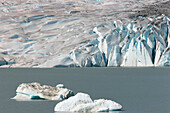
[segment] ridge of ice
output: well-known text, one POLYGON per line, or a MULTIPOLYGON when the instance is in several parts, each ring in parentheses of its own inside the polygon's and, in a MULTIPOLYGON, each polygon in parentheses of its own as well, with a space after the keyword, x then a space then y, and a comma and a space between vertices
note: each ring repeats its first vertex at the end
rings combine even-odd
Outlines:
POLYGON ((116 27, 111 30, 105 33, 104 35, 98 31, 98 28, 96 27, 92 30, 99 36, 95 39, 97 43, 92 43, 90 42, 76 49, 72 50, 72 51, 71 55, 75 57, 70 57, 71 59, 73 58, 73 65, 74 63, 78 66, 83 67, 102 66, 100 67, 107 66, 136 66, 134 67, 140 66, 144 67, 145 66, 169 66, 170 62, 169 45, 170 41, 170 33, 169 18, 164 15, 156 17, 155 17, 154 16, 153 20, 148 22, 146 26, 143 27, 138 25, 134 24, 136 22, 129 23, 128 26, 124 25, 119 21, 117 22, 121 23, 118 25, 116 21, 114 21, 115 26, 116 27), (169 50, 166 52, 164 51, 169 50))

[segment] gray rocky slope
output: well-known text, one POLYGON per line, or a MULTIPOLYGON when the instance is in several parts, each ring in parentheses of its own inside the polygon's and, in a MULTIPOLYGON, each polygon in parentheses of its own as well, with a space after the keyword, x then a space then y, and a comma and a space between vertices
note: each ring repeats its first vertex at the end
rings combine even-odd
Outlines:
POLYGON ((69 67, 76 66, 80 67, 103 66, 170 66, 170 36, 169 31, 170 4, 169 0, 149 0, 151 1, 143 0, 81 0, 77 1, 73 0, 26 0, 1 0, 0 3, 0 64, 1 67, 69 67))

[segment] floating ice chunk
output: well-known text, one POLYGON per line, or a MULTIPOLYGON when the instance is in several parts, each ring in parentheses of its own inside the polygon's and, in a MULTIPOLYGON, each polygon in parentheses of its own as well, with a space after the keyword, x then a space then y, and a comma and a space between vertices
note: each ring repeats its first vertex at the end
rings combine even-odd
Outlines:
POLYGON ((56 87, 60 88, 64 88, 64 85, 62 84, 58 84, 56 87))
POLYGON ((71 97, 66 100, 63 101, 59 103, 55 106, 54 111, 56 111, 61 112, 59 111, 66 112, 105 112, 117 110, 121 110, 122 106, 119 104, 115 102, 110 100, 100 99, 92 101, 92 100, 88 94, 82 93, 77 93, 75 96, 71 97))
POLYGON ((41 84, 34 82, 36 83, 23 83, 19 85, 16 91, 16 96, 11 99, 22 100, 38 99, 49 100, 60 100, 64 99, 69 98, 69 97, 74 95, 72 91, 66 88, 62 88, 65 86, 60 84, 56 86, 58 86, 59 87, 55 87, 44 85, 39 85, 41 84))
POLYGON ((59 103, 55 106, 55 110, 53 111, 74 111, 72 110, 77 111, 76 109, 75 109, 77 105, 85 104, 89 103, 93 103, 93 102, 89 95, 87 94, 79 93, 74 96, 66 100, 59 103))

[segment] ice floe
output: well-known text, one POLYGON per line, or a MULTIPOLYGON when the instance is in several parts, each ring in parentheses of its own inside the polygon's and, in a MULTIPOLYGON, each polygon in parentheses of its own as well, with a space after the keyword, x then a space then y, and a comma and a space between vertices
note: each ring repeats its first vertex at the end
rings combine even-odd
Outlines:
POLYGON ((119 104, 111 100, 101 99, 95 100, 93 101, 88 94, 82 93, 77 93, 76 95, 69 98, 68 99, 61 102, 60 102, 55 106, 54 111, 63 112, 104 112, 120 110, 122 109, 122 106, 119 104))
POLYGON ((66 88, 65 89, 63 84, 59 84, 55 87, 50 86, 46 85, 39 85, 41 84, 34 82, 36 83, 24 83, 20 84, 16 90, 16 96, 11 99, 22 100, 29 100, 33 99, 32 100, 36 99, 45 100, 61 100, 69 98, 69 97, 74 95, 72 91, 66 88))

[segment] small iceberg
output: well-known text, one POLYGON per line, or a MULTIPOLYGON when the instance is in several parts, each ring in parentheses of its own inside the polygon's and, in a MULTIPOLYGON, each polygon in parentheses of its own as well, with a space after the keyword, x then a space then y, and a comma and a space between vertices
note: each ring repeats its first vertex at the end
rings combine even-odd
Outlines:
POLYGON ((96 100, 93 101, 88 94, 82 93, 77 93, 76 95, 69 98, 68 99, 61 102, 60 102, 55 106, 54 111, 59 112, 101 112, 116 111, 121 110, 122 106, 119 104, 111 100, 100 99, 96 100))
POLYGON ((36 83, 24 83, 20 84, 16 90, 16 96, 11 99, 22 100, 61 100, 69 98, 69 97, 74 95, 73 91, 70 90, 66 88, 65 89, 63 84, 60 84, 55 87, 50 86, 46 85, 39 85, 41 84, 34 82, 36 83))

